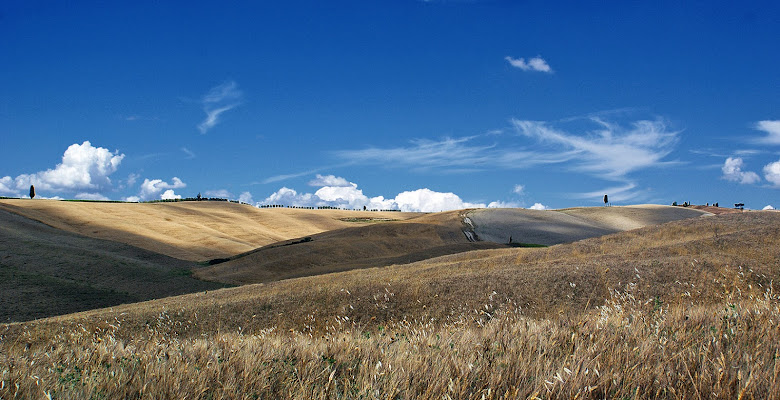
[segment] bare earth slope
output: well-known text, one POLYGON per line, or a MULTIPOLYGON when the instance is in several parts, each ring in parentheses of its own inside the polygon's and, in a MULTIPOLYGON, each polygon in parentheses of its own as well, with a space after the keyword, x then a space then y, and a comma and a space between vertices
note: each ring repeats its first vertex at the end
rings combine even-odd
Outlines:
POLYGON ((500 248, 505 246, 487 242, 471 243, 464 234, 460 212, 456 211, 422 216, 413 220, 390 222, 335 230, 296 240, 276 243, 233 257, 229 261, 198 270, 196 276, 203 279, 234 284, 244 284, 266 282, 297 277, 310 276, 361 268, 378 267, 394 264, 405 264, 443 255, 482 249, 500 248))
POLYGON ((574 208, 559 210, 496 209, 482 209, 469 211, 468 215, 480 240, 506 244, 511 236, 513 242, 549 245, 566 243, 607 234, 659 224, 682 219, 698 217, 709 213, 687 208, 653 205, 637 205, 639 206, 574 208))
POLYGON ((222 285, 196 280, 190 276, 194 263, 180 260, 121 243, 91 238, 54 228, 0 209, 0 321, 33 319, 91 309, 218 288, 222 285))
POLYGON ((231 256, 276 242, 357 225, 341 219, 364 218, 406 219, 420 216, 420 213, 346 211, 338 210, 309 210, 280 208, 260 209, 250 206, 224 202, 120 203, 74 202, 43 200, 0 200, 0 210, 6 210, 44 223, 53 227, 95 238, 117 241, 184 260, 200 261, 231 256))

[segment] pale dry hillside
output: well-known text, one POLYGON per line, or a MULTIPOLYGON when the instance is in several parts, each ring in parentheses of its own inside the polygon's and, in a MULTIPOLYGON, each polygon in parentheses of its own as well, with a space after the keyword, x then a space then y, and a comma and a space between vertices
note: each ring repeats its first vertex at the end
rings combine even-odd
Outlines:
MULTIPOLYGON (((197 293, 43 320, 25 325, 30 332, 47 335, 52 327, 68 330, 79 324, 94 329, 115 318, 125 320, 122 332, 132 335, 142 330, 145 323, 156 320, 162 313, 177 322, 176 335, 195 336, 219 330, 238 330, 250 335, 269 328, 320 331, 330 330, 347 316, 350 324, 371 325, 403 320, 442 321, 467 313, 480 315, 497 306, 510 306, 529 316, 544 318, 557 315, 590 312, 610 298, 610 290, 631 290, 642 294, 642 299, 663 303, 687 299, 698 304, 721 300, 724 289, 732 283, 726 277, 742 271, 747 284, 763 288, 780 279, 780 212, 751 212, 685 220, 544 248, 520 248, 475 251, 440 257, 415 263, 313 276, 197 293)), ((11 325, 7 328, 14 330, 22 325, 11 325)))
POLYGON ((111 203, 91 202, 72 202, 48 200, 4 200, 0 201, 0 209, 18 214, 56 228, 91 237, 124 243, 183 260, 202 261, 231 256, 273 243, 337 229, 356 226, 362 218, 403 220, 420 216, 419 213, 348 211, 338 210, 312 210, 277 208, 261 209, 246 205, 223 202, 111 203))
POLYGON ((506 209, 480 209, 469 211, 467 215, 474 226, 474 230, 481 240, 507 244, 511 236, 512 242, 550 245, 568 243, 588 238, 689 218, 695 218, 713 214, 688 208, 654 205, 636 205, 634 206, 608 207, 583 207, 558 210, 506 209))
POLYGON ((219 288, 225 286, 193 279, 192 269, 199 266, 195 263, 177 259, 122 243, 92 238, 51 227, 16 214, 0 210, 0 322, 21 321, 58 315, 97 308, 219 288))
POLYGON ((228 261, 196 270, 195 276, 205 280, 238 285, 266 282, 349 270, 415 262, 439 256, 476 250, 502 248, 506 245, 488 242, 470 242, 464 232, 470 228, 463 223, 464 211, 452 211, 432 214, 408 220, 339 229, 290 241, 277 243, 232 257, 228 261))
POLYGON ((198 270, 195 275, 201 279, 232 284, 249 284, 363 268, 409 263, 443 255, 482 249, 499 248, 507 245, 511 236, 514 245, 549 245, 567 243, 617 232, 671 221, 713 215, 701 211, 677 207, 642 205, 638 206, 582 208, 562 210, 492 209, 464 210, 430 214, 404 221, 335 230, 290 241, 277 243, 232 257, 226 262, 198 270), (479 242, 471 243, 466 233, 479 238, 479 242))

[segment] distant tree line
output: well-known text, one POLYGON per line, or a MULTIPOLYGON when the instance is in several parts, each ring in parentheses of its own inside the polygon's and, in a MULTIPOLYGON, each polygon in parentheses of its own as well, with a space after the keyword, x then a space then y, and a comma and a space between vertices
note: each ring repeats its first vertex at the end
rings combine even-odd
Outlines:
MULTIPOLYGON (((675 201, 670 205, 674 206, 689 207, 693 204, 687 201, 680 205, 677 201, 675 201)), ((719 207, 719 203, 716 202, 711 204, 714 207, 719 207)), ((710 203, 706 203, 706 206, 710 206, 710 203)))

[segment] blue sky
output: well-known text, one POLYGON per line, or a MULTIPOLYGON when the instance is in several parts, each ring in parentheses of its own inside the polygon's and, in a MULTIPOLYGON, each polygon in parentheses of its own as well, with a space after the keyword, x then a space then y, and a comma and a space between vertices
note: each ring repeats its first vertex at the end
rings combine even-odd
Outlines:
POLYGON ((594 6, 583 2, 399 0, 244 2, 52 2, 11 0, 0 3, 0 196, 23 196, 34 183, 39 197, 144 200, 201 194, 243 200, 252 204, 327 205, 433 211, 474 206, 548 207, 597 206, 608 193, 614 204, 690 202, 729 205, 742 201, 748 208, 780 207, 780 7, 774 2, 601 2, 594 6))

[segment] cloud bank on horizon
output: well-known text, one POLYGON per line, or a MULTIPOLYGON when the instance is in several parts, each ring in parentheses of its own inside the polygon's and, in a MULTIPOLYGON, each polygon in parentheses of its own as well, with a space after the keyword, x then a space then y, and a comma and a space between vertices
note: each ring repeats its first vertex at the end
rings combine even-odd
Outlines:
MULTIPOLYGON (((319 188, 313 193, 301 193, 291 188, 283 187, 255 205, 257 206, 270 205, 290 205, 300 207, 320 207, 325 206, 348 209, 356 209, 399 210, 407 212, 435 212, 471 208, 519 207, 519 203, 508 203, 495 201, 488 204, 467 202, 454 193, 448 192, 439 192, 424 188, 399 193, 390 199, 380 196, 370 197, 366 196, 356 183, 350 182, 344 178, 331 175, 323 175, 317 174, 315 178, 309 182, 309 186, 319 188)), ((530 208, 537 209, 547 209, 540 202, 530 208)))

